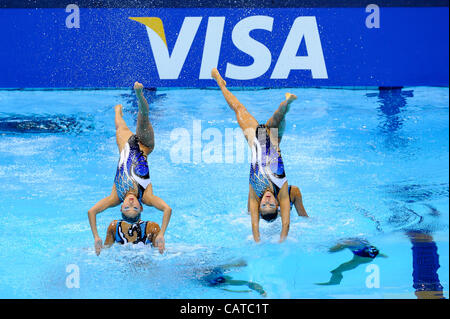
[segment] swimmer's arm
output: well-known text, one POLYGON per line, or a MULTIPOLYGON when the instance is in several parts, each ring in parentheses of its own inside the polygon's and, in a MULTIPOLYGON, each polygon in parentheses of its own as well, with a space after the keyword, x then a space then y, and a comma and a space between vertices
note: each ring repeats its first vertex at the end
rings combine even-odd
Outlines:
POLYGON ((108 247, 112 246, 115 240, 114 238, 115 234, 116 227, 117 225, 117 221, 112 221, 114 222, 111 222, 107 230, 107 233, 106 238, 104 242, 104 246, 107 247, 108 247))
POLYGON ((99 255, 102 247, 102 241, 98 234, 97 226, 96 221, 96 215, 101 212, 111 207, 117 206, 120 202, 120 201, 115 190, 115 186, 114 185, 111 195, 102 199, 91 208, 88 211, 88 217, 91 229, 95 242, 95 246, 96 254, 99 255))
POLYGON ((299 188, 297 186, 293 186, 291 187, 290 198, 294 199, 291 201, 293 202, 297 212, 299 216, 308 217, 308 215, 303 205, 302 196, 302 195, 299 188))
POLYGON ((143 202, 146 204, 150 206, 152 206, 159 210, 163 212, 163 219, 160 232, 163 236, 164 235, 170 220, 172 211, 171 207, 160 198, 154 195, 152 195, 148 197, 148 202, 143 202))
POLYGON ((159 210, 163 212, 163 218, 161 226, 161 229, 155 239, 154 246, 158 247, 161 254, 162 254, 165 248, 165 242, 164 235, 170 220, 172 212, 172 209, 160 198, 154 195, 151 188, 147 188, 142 199, 143 203, 149 206, 152 206, 159 210))
POLYGON ((98 235, 96 223, 96 215, 111 207, 117 206, 120 202, 116 196, 111 195, 104 198, 94 205, 93 207, 88 210, 88 216, 92 232, 94 236, 94 238, 98 238, 99 236, 98 235))
POLYGON ((251 221, 253 237, 255 241, 256 242, 260 242, 259 221, 260 221, 259 210, 259 202, 255 193, 251 187, 250 188, 248 202, 248 208, 251 215, 251 221))
POLYGON ((290 225, 290 202, 288 189, 287 184, 286 182, 285 184, 282 188, 279 195, 280 211, 281 218, 282 222, 282 228, 279 242, 283 242, 286 238, 288 234, 290 225))

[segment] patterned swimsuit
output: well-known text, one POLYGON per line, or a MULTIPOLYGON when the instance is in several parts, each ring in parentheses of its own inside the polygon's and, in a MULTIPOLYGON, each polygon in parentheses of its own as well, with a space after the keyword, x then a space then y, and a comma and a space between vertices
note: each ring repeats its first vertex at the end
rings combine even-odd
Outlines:
POLYGON ((253 141, 252 150, 252 158, 249 181, 257 196, 261 199, 267 189, 271 189, 276 199, 283 184, 288 182, 285 173, 283 161, 280 152, 271 142, 268 130, 265 125, 259 125, 256 130, 256 136, 253 141))
POLYGON ((131 243, 136 244, 140 242, 147 244, 151 243, 146 232, 147 224, 148 223, 141 220, 136 223, 129 223, 125 221, 121 220, 122 221, 117 221, 116 227, 115 238, 115 242, 123 244, 127 243, 131 243))
POLYGON ((121 152, 114 182, 120 202, 122 202, 127 194, 131 192, 135 194, 140 202, 143 194, 150 182, 149 170, 147 160, 145 156, 139 147, 137 135, 132 135, 121 152))

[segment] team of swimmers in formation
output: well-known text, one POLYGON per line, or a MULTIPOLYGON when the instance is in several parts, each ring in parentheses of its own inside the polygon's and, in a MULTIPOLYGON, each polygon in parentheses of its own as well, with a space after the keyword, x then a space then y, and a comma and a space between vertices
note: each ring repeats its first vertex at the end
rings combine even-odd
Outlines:
MULTIPOLYGON (((98 202, 87 212, 95 243, 95 251, 98 256, 103 247, 108 247, 116 243, 150 244, 162 253, 165 249, 165 233, 170 220, 172 210, 166 202, 154 194, 150 178, 147 157, 153 150, 155 145, 153 128, 149 120, 149 106, 143 94, 143 85, 135 81, 134 88, 138 102, 138 113, 136 134, 131 133, 123 118, 122 105, 115 105, 116 140, 120 156, 111 194, 98 202), (98 234, 95 215, 107 209, 119 205, 122 214, 121 219, 110 223, 104 243, 98 234), (155 222, 141 220, 143 204, 153 207, 163 212, 161 227, 155 222)), ((253 237, 256 242, 260 242, 259 223, 261 218, 270 223, 281 216, 282 227, 280 237, 280 243, 286 239, 289 230, 291 209, 294 205, 299 216, 308 217, 302 202, 302 195, 299 188, 288 183, 279 146, 286 126, 286 116, 293 101, 298 98, 294 95, 286 92, 285 99, 265 124, 259 124, 249 112, 227 88, 226 84, 216 68, 211 73, 230 108, 234 111, 238 122, 251 149, 251 159, 247 208, 250 215, 253 237)), ((417 260, 420 253, 428 258, 426 270, 420 268, 420 263, 414 263, 414 286, 418 297, 443 298, 442 289, 436 272, 439 266, 434 242, 420 232, 412 236, 417 260)), ((377 257, 387 257, 366 241, 356 238, 349 238, 330 248, 329 253, 349 249, 353 254, 353 258, 331 271, 331 279, 317 285, 339 285, 345 272, 356 268, 362 264, 368 263, 377 257)), ((249 290, 240 291, 256 291, 262 296, 266 296, 264 289, 256 283, 234 279, 225 273, 234 268, 247 266, 244 260, 227 265, 217 266, 204 272, 201 281, 207 285, 220 287, 225 290, 236 291, 225 287, 236 286, 246 286, 249 290)))
MULTIPOLYGON (((170 220, 172 210, 165 201, 154 194, 150 178, 147 157, 154 149, 154 131, 149 119, 149 105, 143 93, 143 85, 135 81, 134 88, 138 102, 138 113, 136 134, 131 133, 123 118, 122 105, 115 105, 116 140, 120 155, 113 187, 110 195, 102 199, 87 212, 95 243, 95 251, 98 256, 103 247, 108 247, 115 243, 138 243, 151 244, 163 254, 165 247, 164 235, 170 220), (104 243, 98 234, 95 215, 105 210, 119 205, 122 214, 121 219, 110 223, 104 243), (163 212, 161 228, 157 223, 141 220, 143 204, 153 207, 163 212)), ((216 68, 210 73, 216 81, 229 107, 235 112, 237 120, 252 151, 252 159, 250 169, 248 201, 248 211, 251 216, 253 237, 256 242, 260 242, 259 223, 261 218, 271 223, 280 215, 282 226, 280 237, 280 242, 284 241, 288 235, 290 220, 290 210, 294 205, 299 216, 308 217, 302 202, 302 195, 298 186, 288 185, 279 145, 282 139, 286 124, 285 118, 293 101, 297 99, 295 95, 286 93, 286 98, 268 121, 264 124, 259 124, 249 112, 227 88, 226 84, 216 68)))

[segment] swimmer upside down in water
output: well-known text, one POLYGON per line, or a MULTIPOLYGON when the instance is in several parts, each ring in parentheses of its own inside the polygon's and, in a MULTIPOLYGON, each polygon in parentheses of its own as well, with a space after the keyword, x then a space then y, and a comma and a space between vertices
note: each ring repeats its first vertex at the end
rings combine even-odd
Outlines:
POLYGON ((298 215, 308 217, 302 202, 302 196, 299 187, 288 185, 280 150, 279 146, 286 126, 285 117, 289 110, 291 103, 298 98, 294 95, 286 92, 286 100, 282 102, 270 119, 264 124, 259 124, 256 120, 231 92, 226 87, 226 83, 215 67, 211 73, 221 90, 224 97, 231 109, 235 112, 237 120, 252 150, 252 161, 250 169, 248 204, 248 211, 250 211, 253 236, 256 242, 260 242, 259 223, 260 217, 269 222, 274 220, 281 214, 282 226, 280 237, 280 242, 284 241, 288 234, 290 222, 290 212, 292 205, 295 205, 298 215))
POLYGON ((88 216, 95 243, 95 251, 98 256, 102 248, 102 241, 98 234, 95 215, 109 208, 117 206, 122 203, 120 208, 122 215, 122 220, 113 222, 109 225, 105 242, 105 246, 109 246, 116 242, 122 243, 129 242, 135 243, 139 242, 150 243, 159 248, 161 254, 165 248, 165 242, 164 235, 170 220, 172 209, 160 198, 154 195, 148 169, 147 156, 154 150, 154 131, 149 119, 149 106, 143 94, 143 87, 141 83, 135 82, 134 87, 138 100, 138 113, 136 134, 133 134, 127 126, 123 118, 122 105, 115 105, 116 142, 119 149, 120 157, 111 194, 101 200, 88 211, 88 216), (156 223, 140 221, 143 204, 154 207, 163 212, 163 217, 161 229, 156 223))

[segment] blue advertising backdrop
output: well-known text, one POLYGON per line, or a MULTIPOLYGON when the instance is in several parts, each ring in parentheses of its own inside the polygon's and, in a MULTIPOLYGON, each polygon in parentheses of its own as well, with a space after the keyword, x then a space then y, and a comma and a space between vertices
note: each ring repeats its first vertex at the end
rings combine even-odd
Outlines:
POLYGON ((448 86, 449 72, 449 8, 442 7, 379 7, 379 28, 369 28, 366 20, 371 14, 365 7, 267 8, 79 8, 79 28, 69 28, 66 21, 74 22, 74 11, 63 8, 0 8, 0 88, 56 88, 129 87, 136 79, 153 87, 211 87, 215 85, 206 71, 215 66, 225 75, 229 86, 249 87, 350 86, 406 86, 425 85, 448 86))

